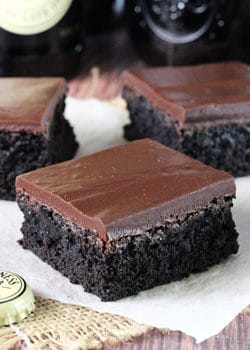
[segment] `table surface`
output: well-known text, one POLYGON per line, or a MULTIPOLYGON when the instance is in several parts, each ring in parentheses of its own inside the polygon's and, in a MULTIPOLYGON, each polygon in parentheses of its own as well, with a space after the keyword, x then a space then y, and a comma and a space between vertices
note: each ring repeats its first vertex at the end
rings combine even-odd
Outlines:
MULTIPOLYGON (((124 31, 119 31, 108 37, 105 34, 98 37, 93 37, 90 41, 90 48, 84 62, 84 67, 77 77, 69 82, 69 95, 82 98, 96 97, 100 99, 111 99, 119 93, 119 76, 122 70, 131 65, 143 66, 143 64, 138 58, 130 42, 128 37, 124 31)), ((241 313, 221 332, 217 335, 197 345, 195 339, 178 331, 162 331, 154 329, 131 340, 131 341, 115 345, 104 344, 102 349, 109 350, 117 349, 120 350, 162 350, 160 349, 174 350, 250 350, 250 306, 241 313)))
POLYGON ((186 350, 250 350, 250 308, 248 308, 236 317, 221 333, 199 344, 196 344, 195 339, 180 332, 176 331, 161 332, 160 330, 154 329, 128 342, 119 344, 115 346, 105 345, 103 349, 108 350, 186 350))

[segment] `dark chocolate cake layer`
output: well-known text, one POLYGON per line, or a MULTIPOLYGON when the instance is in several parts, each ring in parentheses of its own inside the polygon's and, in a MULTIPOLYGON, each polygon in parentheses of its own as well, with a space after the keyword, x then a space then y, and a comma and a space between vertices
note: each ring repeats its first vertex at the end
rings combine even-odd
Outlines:
POLYGON ((124 83, 123 96, 127 102, 130 114, 131 124, 125 127, 125 136, 130 140, 148 137, 181 151, 219 169, 225 170, 236 176, 240 176, 250 174, 250 69, 247 65, 236 63, 210 64, 190 67, 145 69, 128 71, 124 75, 124 83))
POLYGON ((18 195, 18 203, 24 214, 25 221, 22 227, 23 238, 21 242, 24 248, 31 250, 44 261, 70 279, 72 283, 81 284, 86 292, 90 292, 100 297, 102 301, 113 301, 136 294, 144 290, 189 276, 190 273, 206 271, 210 266, 219 263, 230 255, 238 252, 237 235, 230 208, 232 203, 231 198, 227 198, 218 205, 211 204, 199 212, 188 215, 182 220, 176 219, 171 222, 165 222, 161 226, 152 228, 141 235, 124 237, 110 242, 104 242, 92 231, 81 228, 70 221, 66 221, 63 217, 40 203, 30 202, 28 196, 18 195))
POLYGON ((192 272, 205 270, 210 266, 219 262, 229 255, 238 252, 237 235, 231 213, 232 199, 235 195, 235 180, 228 174, 205 165, 200 162, 151 140, 147 139, 133 142, 84 157, 55 165, 18 176, 16 180, 17 200, 25 219, 22 227, 23 239, 23 246, 31 250, 76 283, 82 284, 85 290, 96 294, 104 300, 115 300, 155 286, 185 277, 192 272))
POLYGON ((38 79, 34 78, 0 78, 0 86, 4 89, 3 93, 0 97, 0 198, 4 199, 15 200, 15 179, 17 175, 52 164, 70 159, 74 156, 77 149, 77 144, 73 133, 73 129, 63 115, 65 105, 64 103, 66 87, 64 80, 56 78, 44 78, 38 79))

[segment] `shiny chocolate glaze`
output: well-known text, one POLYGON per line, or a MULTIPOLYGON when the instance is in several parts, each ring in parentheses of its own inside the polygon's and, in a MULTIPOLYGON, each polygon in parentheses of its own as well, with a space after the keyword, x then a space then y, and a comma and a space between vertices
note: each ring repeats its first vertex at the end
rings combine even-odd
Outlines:
POLYGON ((142 69, 131 69, 123 73, 123 85, 130 88, 139 94, 144 96, 155 106, 171 115, 175 119, 182 125, 186 122, 194 122, 212 120, 235 120, 240 122, 244 119, 250 120, 250 69, 248 65, 237 62, 227 62, 223 63, 205 64, 201 65, 182 67, 169 67, 142 69))
POLYGON ((62 78, 0 78, 0 130, 6 130, 15 132, 22 131, 30 131, 36 133, 47 133, 47 125, 53 117, 55 108, 59 101, 62 99, 66 92, 66 81, 62 78))
POLYGON ((85 229, 94 230, 99 237, 105 241, 118 239, 122 237, 141 234, 153 227, 160 226, 168 220, 172 221, 200 210, 216 199, 220 200, 225 196, 231 196, 235 194, 235 185, 234 178, 223 171, 216 170, 183 154, 164 146, 154 140, 144 139, 106 150, 84 157, 55 165, 18 176, 16 182, 17 193, 24 193, 28 195, 31 201, 37 201, 59 213, 67 220, 69 220, 85 229))

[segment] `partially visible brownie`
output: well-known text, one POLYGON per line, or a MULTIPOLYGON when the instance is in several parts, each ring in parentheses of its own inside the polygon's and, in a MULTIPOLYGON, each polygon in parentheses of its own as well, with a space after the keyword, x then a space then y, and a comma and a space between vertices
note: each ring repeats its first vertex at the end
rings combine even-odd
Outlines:
POLYGON ((133 140, 147 137, 151 138, 200 160, 216 168, 225 170, 236 176, 250 175, 250 69, 248 65, 235 62, 230 62, 184 67, 173 67, 138 69, 132 69, 125 72, 123 76, 123 96, 127 102, 131 123, 125 127, 125 135, 128 140, 133 140))
POLYGON ((74 156, 78 146, 77 145, 72 128, 63 115, 65 104, 66 84, 63 78, 0 78, 0 88, 1 92, 0 97, 0 198, 13 200, 15 197, 15 179, 17 175, 42 167, 70 159, 74 156))
POLYGON ((205 271, 208 267, 218 263, 238 251, 237 234, 231 213, 232 201, 235 195, 235 186, 234 179, 226 173, 212 168, 152 140, 140 140, 124 145, 18 176, 16 181, 17 201, 24 214, 22 245, 36 254, 75 283, 82 284, 86 292, 94 293, 104 301, 110 301, 136 294, 143 290, 186 277, 192 272, 205 271))

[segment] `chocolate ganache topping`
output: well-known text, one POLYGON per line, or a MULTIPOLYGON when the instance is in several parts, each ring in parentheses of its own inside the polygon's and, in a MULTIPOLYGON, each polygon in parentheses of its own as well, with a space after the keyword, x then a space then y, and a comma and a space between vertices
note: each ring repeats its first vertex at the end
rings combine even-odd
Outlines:
POLYGON ((56 106, 66 93, 66 81, 62 78, 0 78, 0 130, 6 130, 15 132, 24 131, 30 131, 36 133, 45 133, 47 124, 53 117, 56 106))
POLYGON ((190 123, 195 122, 209 120, 232 120, 241 122, 244 119, 250 119, 250 69, 248 65, 237 62, 206 64, 194 66, 180 67, 170 67, 138 69, 132 69, 123 73, 123 85, 146 97, 148 101, 160 109, 168 113, 182 125, 186 122, 190 123))
POLYGON ((207 206, 213 199, 235 195, 235 185, 234 178, 223 171, 217 170, 174 150, 164 146, 154 140, 144 139, 106 150, 84 157, 51 166, 18 176, 16 182, 17 193, 25 193, 29 196, 31 201, 38 201, 62 215, 65 219, 69 220, 85 229, 94 230, 102 240, 114 240, 125 236, 142 234, 147 230, 179 216, 180 217, 196 212, 207 206))

